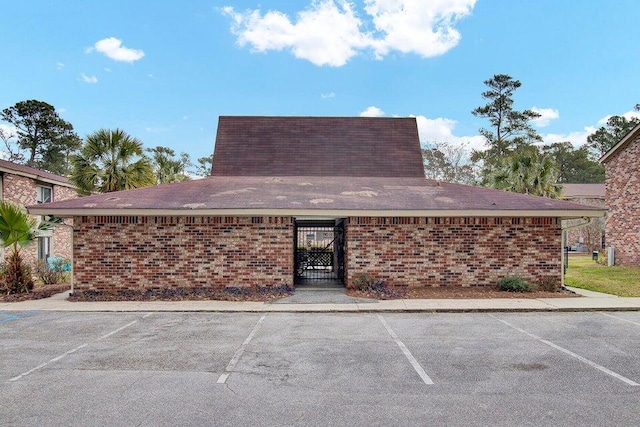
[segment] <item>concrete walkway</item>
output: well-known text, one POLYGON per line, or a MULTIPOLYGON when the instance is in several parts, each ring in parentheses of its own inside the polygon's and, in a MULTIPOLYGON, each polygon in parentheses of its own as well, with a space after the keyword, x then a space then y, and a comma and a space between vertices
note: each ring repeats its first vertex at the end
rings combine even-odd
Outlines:
POLYGON ((246 302, 208 301, 100 302, 70 302, 66 300, 68 292, 62 293, 46 299, 8 303, 0 303, 0 311, 30 311, 34 310, 86 312, 152 312, 156 311, 193 312, 488 312, 511 311, 549 311, 553 312, 566 311, 640 310, 640 298, 626 298, 573 288, 569 289, 584 296, 579 298, 547 298, 533 299, 523 298, 471 299, 404 299, 379 301, 346 297, 352 299, 336 301, 317 299, 310 303, 298 303, 293 295, 288 302, 246 302))

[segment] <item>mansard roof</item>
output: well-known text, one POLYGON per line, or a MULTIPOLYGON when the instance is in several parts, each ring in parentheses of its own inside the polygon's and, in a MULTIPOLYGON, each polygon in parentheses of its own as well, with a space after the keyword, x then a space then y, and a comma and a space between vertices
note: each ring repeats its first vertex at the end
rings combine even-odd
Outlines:
POLYGON ((415 118, 317 117, 261 117, 221 116, 219 121, 212 167, 212 176, 317 176, 392 177, 424 177, 421 150, 415 118))

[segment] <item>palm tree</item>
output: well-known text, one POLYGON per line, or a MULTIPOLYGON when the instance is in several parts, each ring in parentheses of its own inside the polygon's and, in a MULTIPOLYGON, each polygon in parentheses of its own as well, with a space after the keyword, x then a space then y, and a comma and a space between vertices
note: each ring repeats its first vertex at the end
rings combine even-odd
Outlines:
POLYGON ((31 276, 29 267, 24 264, 20 252, 20 248, 29 244, 35 240, 38 229, 35 218, 24 212, 21 207, 10 202, 4 201, 0 201, 0 237, 1 243, 4 248, 11 247, 11 252, 6 262, 1 280, 0 281, 5 292, 9 293, 30 292, 33 288, 33 280, 31 276))
POLYGON ((562 189, 557 182, 559 174, 555 163, 550 157, 540 157, 537 148, 522 149, 511 155, 500 159, 487 175, 487 182, 489 187, 514 192, 552 198, 558 198, 562 189))
POLYGON ((120 129, 111 130, 101 129, 87 136, 86 141, 79 154, 73 157, 72 162, 73 167, 71 177, 72 182, 76 185, 79 190, 87 194, 95 192, 104 193, 143 187, 154 185, 153 169, 149 161, 144 155, 142 142, 120 129))

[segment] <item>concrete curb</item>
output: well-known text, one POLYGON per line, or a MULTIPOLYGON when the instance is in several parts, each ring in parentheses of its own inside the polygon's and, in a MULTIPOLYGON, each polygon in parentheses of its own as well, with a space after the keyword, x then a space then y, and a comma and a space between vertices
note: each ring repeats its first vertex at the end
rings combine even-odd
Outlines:
POLYGON ((133 301, 111 302, 71 302, 66 300, 67 292, 44 299, 9 303, 0 303, 0 311, 35 311, 82 312, 189 312, 242 313, 391 313, 395 312, 412 313, 473 313, 496 312, 560 312, 615 311, 640 311, 640 298, 625 298, 571 288, 574 292, 584 295, 584 298, 497 299, 436 299, 420 300, 414 299, 386 300, 375 303, 309 304, 276 304, 265 302, 193 301, 133 301))

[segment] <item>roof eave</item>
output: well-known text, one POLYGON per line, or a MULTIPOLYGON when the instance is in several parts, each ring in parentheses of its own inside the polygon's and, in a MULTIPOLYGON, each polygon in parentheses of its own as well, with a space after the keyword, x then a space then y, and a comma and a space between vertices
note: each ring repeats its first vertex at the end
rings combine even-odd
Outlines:
POLYGON ((602 156, 599 160, 600 163, 604 163, 610 159, 614 155, 640 132, 640 123, 629 132, 614 146, 602 156))
POLYGON ((310 216, 339 217, 427 217, 551 217, 567 219, 604 217, 606 213, 605 209, 563 210, 554 209, 544 210, 520 210, 516 209, 490 210, 483 209, 451 210, 381 210, 367 209, 363 210, 351 209, 277 209, 273 208, 229 209, 104 209, 97 208, 73 209, 58 208, 54 209, 37 206, 26 207, 31 215, 53 215, 59 217, 98 216, 245 216, 272 216, 303 217, 310 216))
POLYGON ((21 176, 33 179, 37 181, 48 183, 50 184, 62 186, 70 188, 75 189, 74 185, 68 182, 65 182, 53 179, 37 174, 30 173, 9 168, 0 166, 0 172, 21 176))

